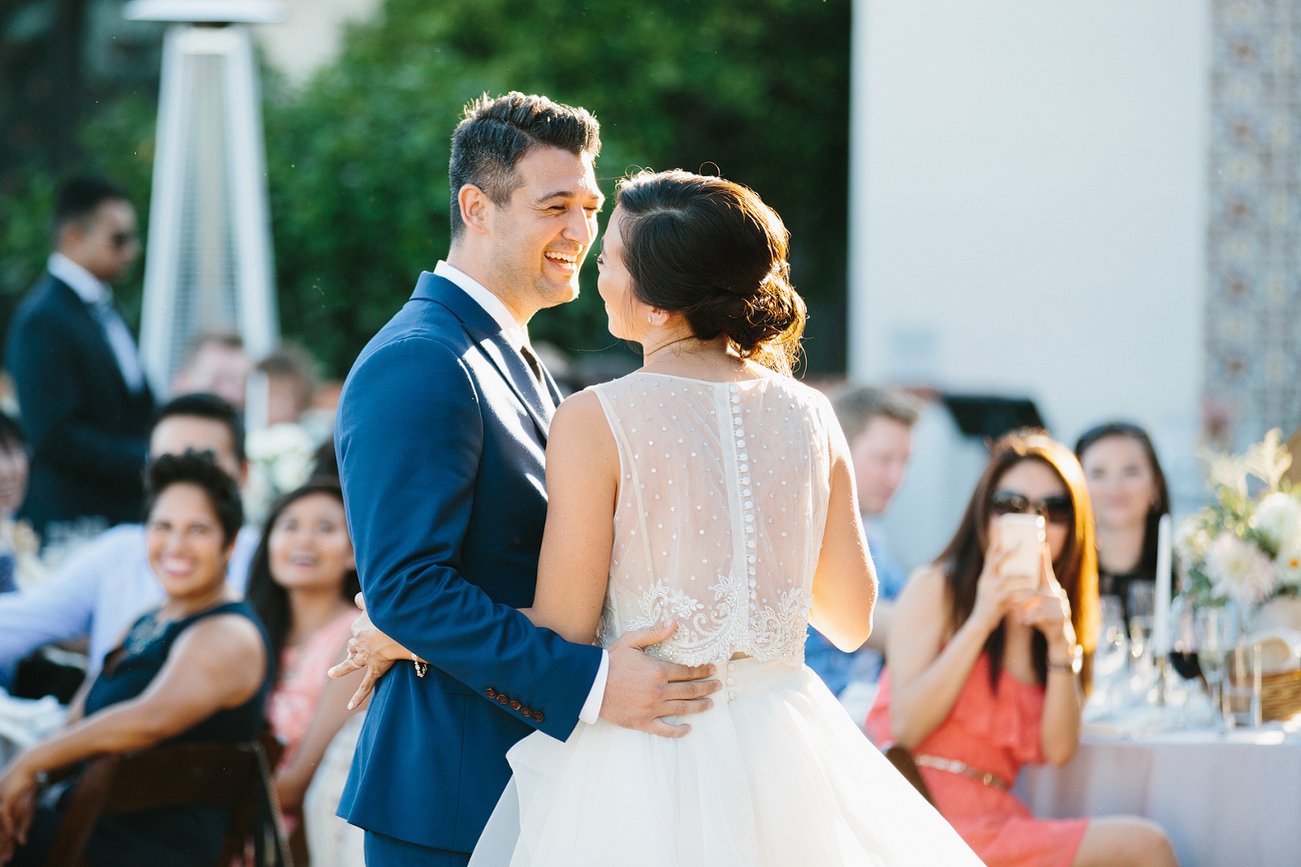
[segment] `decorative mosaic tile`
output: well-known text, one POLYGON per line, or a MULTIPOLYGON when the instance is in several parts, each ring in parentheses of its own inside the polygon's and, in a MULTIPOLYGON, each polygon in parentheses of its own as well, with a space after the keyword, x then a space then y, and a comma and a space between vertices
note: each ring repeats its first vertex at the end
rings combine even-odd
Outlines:
POLYGON ((1301 0, 1212 0, 1213 38, 1210 91, 1209 190, 1206 331, 1206 395, 1209 405, 1224 417, 1219 445, 1241 449, 1272 427, 1281 427, 1286 435, 1301 425, 1301 0))

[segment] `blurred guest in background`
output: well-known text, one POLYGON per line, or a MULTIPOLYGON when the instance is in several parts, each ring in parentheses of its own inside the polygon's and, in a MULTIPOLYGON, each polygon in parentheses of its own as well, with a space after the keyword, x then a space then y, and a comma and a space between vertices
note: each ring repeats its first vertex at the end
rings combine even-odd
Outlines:
MULTIPOLYGON (((235 601, 225 577, 243 515, 237 483, 206 455, 161 455, 148 469, 150 497, 146 522, 148 557, 164 595, 163 604, 136 620, 70 714, 71 723, 55 737, 18 755, 0 779, 0 859, 24 865, 41 864, 73 788, 67 791, 57 807, 34 808, 39 776, 103 753, 122 753, 187 742, 248 742, 256 739, 263 728, 263 706, 275 677, 269 639, 248 603, 235 601)), ((191 806, 135 812, 98 820, 87 846, 96 865, 210 864, 217 858, 229 818, 221 807, 191 806)))
POLYGON ((246 397, 247 378, 254 365, 246 352, 242 337, 236 333, 212 332, 201 336, 193 342, 182 367, 177 371, 171 386, 172 394, 206 393, 218 395, 239 410, 243 410, 246 397))
POLYGON ((1113 596, 1119 600, 1125 623, 1129 622, 1129 588, 1132 582, 1154 583, 1158 551, 1158 525, 1162 516, 1170 511, 1167 484, 1152 443, 1146 431, 1137 425, 1123 422, 1109 422, 1086 431, 1077 441, 1075 452, 1083 467, 1089 489, 1096 525, 1100 595, 1113 596))
POLYGON ((266 422, 268 426, 286 422, 297 423, 305 412, 311 407, 317 386, 314 362, 309 354, 299 346, 286 344, 263 359, 255 366, 258 372, 265 374, 267 381, 267 407, 266 422))
POLYGON ((8 415, 0 413, 0 594, 18 590, 18 558, 24 553, 30 554, 38 542, 30 527, 23 522, 16 521, 15 516, 26 496, 29 465, 26 440, 20 425, 8 415))
POLYGON ((889 632, 893 602, 904 586, 907 574, 890 552, 879 520, 903 481, 912 446, 912 428, 920 414, 912 400, 902 393, 868 386, 853 386, 841 392, 831 401, 848 442, 858 494, 861 519, 878 580, 878 592, 871 635, 863 648, 853 654, 840 651, 818 632, 810 627, 806 644, 806 663, 820 676, 833 694, 840 694, 851 681, 876 681, 889 632))
POLYGON ((898 601, 880 690, 865 727, 877 744, 896 744, 910 750, 935 804, 982 860, 993 867, 1047 864, 1096 865, 1174 865, 1173 850, 1161 829, 1145 819, 1126 817, 1068 820, 1038 819, 1009 791, 1024 763, 1066 764, 1078 749, 1082 700, 1089 684, 1089 663, 1097 621, 1096 571, 1092 516, 1083 472, 1072 452, 1040 431, 1008 433, 996 443, 955 536, 936 562, 915 574, 898 601), (1047 539, 1039 553, 1038 587, 1028 589, 1024 576, 1008 570, 1011 549, 999 537, 999 515, 1036 512, 1045 518, 1047 539))
POLYGON ((31 489, 22 512, 44 538, 47 524, 93 516, 112 524, 138 520, 143 496, 141 477, 147 454, 147 438, 154 402, 140 364, 135 341, 115 305, 110 283, 123 277, 140 251, 134 210, 120 189, 101 179, 83 178, 67 182, 58 192, 51 224, 56 250, 49 258, 46 272, 19 307, 10 324, 5 353, 6 365, 13 378, 24 425, 32 444, 31 489))
POLYGON ((328 678, 327 670, 344 659, 357 611, 353 601, 360 588, 352 545, 345 520, 342 495, 338 479, 315 479, 284 496, 271 510, 249 572, 248 599, 266 627, 279 665, 279 676, 266 711, 274 733, 287 747, 274 775, 279 802, 290 821, 297 819, 309 783, 328 745, 349 717, 348 701, 361 681, 357 673, 338 679, 328 678))
MULTIPOLYGON (((0 597, 0 666, 12 664, 47 644, 89 637, 88 677, 95 677, 106 653, 116 644, 125 629, 145 610, 159 603, 163 595, 147 558, 146 527, 129 523, 109 530, 64 562, 48 579, 29 589, 0 597)), ((240 481, 246 473, 242 422, 233 407, 214 395, 185 395, 162 406, 149 441, 153 456, 198 451, 211 451, 220 467, 240 481)), ((247 578, 248 566, 257 544, 257 531, 243 528, 235 541, 230 579, 233 594, 242 595, 247 578)))

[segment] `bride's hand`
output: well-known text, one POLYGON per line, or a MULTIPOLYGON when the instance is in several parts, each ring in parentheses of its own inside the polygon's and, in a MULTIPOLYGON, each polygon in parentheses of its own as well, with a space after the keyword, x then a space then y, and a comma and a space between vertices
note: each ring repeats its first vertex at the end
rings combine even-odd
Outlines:
POLYGON ((376 682, 399 660, 410 660, 414 658, 412 653, 373 625, 366 612, 363 597, 359 592, 355 600, 362 613, 352 624, 352 637, 347 644, 348 654, 346 659, 329 670, 329 677, 338 678, 365 668, 363 679, 348 704, 348 710, 354 709, 370 694, 376 682))

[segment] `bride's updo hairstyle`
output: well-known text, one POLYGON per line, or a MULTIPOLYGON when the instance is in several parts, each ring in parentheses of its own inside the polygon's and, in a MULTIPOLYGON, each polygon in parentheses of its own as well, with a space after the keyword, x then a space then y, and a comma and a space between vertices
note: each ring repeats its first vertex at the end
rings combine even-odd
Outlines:
POLYGON ((637 299, 653 307, 682 314, 697 339, 712 340, 724 334, 741 357, 750 359, 790 376, 806 321, 806 304, 789 283, 788 233, 779 216, 749 188, 720 178, 674 170, 660 173, 644 172, 621 182, 617 195, 624 257, 637 299))

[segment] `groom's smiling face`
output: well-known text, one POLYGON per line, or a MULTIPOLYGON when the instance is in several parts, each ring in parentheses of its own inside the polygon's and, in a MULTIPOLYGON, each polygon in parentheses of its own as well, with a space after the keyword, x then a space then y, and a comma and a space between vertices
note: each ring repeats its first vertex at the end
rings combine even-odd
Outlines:
POLYGON ((579 270, 597 234, 597 216, 604 201, 594 175, 592 155, 576 155, 562 149, 548 146, 535 146, 515 164, 517 185, 505 206, 490 205, 491 267, 496 291, 516 295, 519 308, 541 309, 570 301, 579 295, 579 270))

